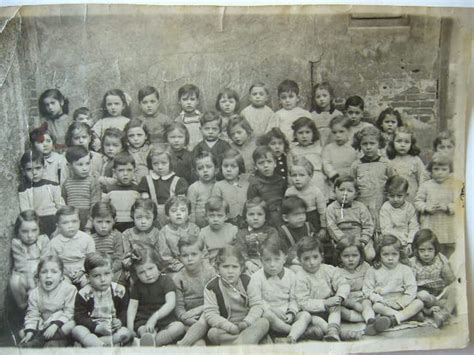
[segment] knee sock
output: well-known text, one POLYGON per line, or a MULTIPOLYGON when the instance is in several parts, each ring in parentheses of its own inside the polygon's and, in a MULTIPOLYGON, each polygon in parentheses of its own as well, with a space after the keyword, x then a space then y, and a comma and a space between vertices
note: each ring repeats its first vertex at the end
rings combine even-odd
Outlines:
POLYGON ((175 339, 172 333, 167 329, 166 329, 158 332, 155 338, 155 342, 156 346, 160 346, 164 345, 171 344, 175 339))
POLYGON ((196 322, 188 329, 183 339, 177 343, 181 346, 190 346, 194 345, 197 341, 205 337, 206 334, 208 330, 207 324, 203 322, 196 322))

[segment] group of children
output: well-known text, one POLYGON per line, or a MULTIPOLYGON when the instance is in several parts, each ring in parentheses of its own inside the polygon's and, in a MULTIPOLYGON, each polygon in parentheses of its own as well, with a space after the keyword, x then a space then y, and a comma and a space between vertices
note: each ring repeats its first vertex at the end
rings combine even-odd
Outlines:
POLYGON ((263 83, 254 83, 249 90, 250 105, 240 111, 239 95, 228 87, 218 94, 215 111, 199 112, 200 91, 195 85, 185 85, 178 90, 178 102, 182 111, 174 121, 159 111, 160 95, 154 87, 145 87, 137 93, 142 115, 131 119, 128 95, 116 88, 105 93, 102 104, 103 117, 94 123, 89 109, 81 107, 69 119, 67 99, 55 88, 42 93, 38 106, 46 122, 30 132, 31 148, 21 156, 20 212, 15 225, 12 243, 13 269, 9 288, 19 308, 26 310, 24 329, 20 332, 21 346, 36 347, 70 344, 72 339, 83 346, 128 345, 138 338, 141 346, 225 344, 256 344, 284 336, 290 344, 302 339, 335 341, 360 339, 362 335, 375 335, 414 317, 419 320, 429 315, 440 328, 456 308, 455 277, 448 260, 456 248, 454 221, 459 189, 451 177, 454 140, 449 132, 441 132, 433 143, 435 152, 425 168, 413 131, 402 121, 400 113, 390 107, 381 113, 375 125, 362 120, 365 102, 357 95, 347 98, 343 114, 334 107, 334 92, 328 83, 317 84, 313 90, 312 113, 299 107, 299 85, 287 79, 277 87, 281 109, 275 113, 267 104, 270 93, 263 83), (340 325, 344 322, 365 322, 364 331, 349 331, 340 325))

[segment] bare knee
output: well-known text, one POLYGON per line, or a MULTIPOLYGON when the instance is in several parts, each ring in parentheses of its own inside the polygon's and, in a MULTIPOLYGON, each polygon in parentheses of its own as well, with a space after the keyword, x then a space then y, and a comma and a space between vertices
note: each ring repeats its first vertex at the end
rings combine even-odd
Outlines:
POLYGON ((306 311, 300 311, 296 316, 296 320, 301 320, 307 323, 308 325, 311 321, 312 317, 310 313, 306 311))
POLYGON ((221 343, 221 336, 223 332, 223 330, 216 328, 212 328, 208 330, 207 336, 211 343, 218 345, 221 343))

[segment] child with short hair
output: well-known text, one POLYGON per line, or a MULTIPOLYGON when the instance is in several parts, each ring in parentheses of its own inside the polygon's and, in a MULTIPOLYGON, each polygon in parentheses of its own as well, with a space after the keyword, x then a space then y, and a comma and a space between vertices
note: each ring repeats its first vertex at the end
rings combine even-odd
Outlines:
POLYGON ((186 194, 188 187, 186 180, 176 175, 174 171, 174 166, 172 165, 171 156, 169 152, 165 150, 158 150, 152 149, 147 158, 147 163, 149 170, 149 175, 143 177, 138 186, 138 190, 143 198, 151 198, 153 202, 157 205, 158 211, 158 219, 160 224, 162 225, 166 224, 166 216, 164 212, 164 204, 171 196, 184 195, 186 194))
POLYGON ((410 265, 415 274, 417 285, 417 298, 421 300, 424 304, 424 308, 423 313, 433 316, 436 324, 439 328, 447 321, 454 310, 456 306, 456 277, 447 258, 439 251, 439 243, 436 235, 430 229, 422 229, 416 233, 413 242, 413 256, 410 260, 410 265))
POLYGON ((146 249, 139 249, 133 263, 132 270, 136 277, 136 281, 131 291, 129 304, 127 312, 127 328, 140 337, 140 346, 161 346, 173 343, 184 335, 186 326, 177 320, 174 311, 176 304, 176 288, 171 278, 167 275, 161 272, 158 267, 158 257, 154 251, 146 249))
POLYGON ((461 189, 460 183, 456 182, 451 176, 453 169, 452 158, 445 154, 441 153, 435 153, 428 165, 427 169, 431 174, 431 179, 421 184, 414 200, 414 205, 420 216, 420 227, 424 229, 430 229, 438 236, 440 244, 440 251, 449 259, 455 249, 456 243, 455 229, 454 225, 455 221, 454 214, 458 210, 460 201, 459 197, 461 189))
POLYGON ((186 236, 195 235, 195 236, 199 235, 200 230, 197 225, 189 221, 189 216, 191 208, 190 200, 183 196, 175 196, 169 198, 165 205, 165 212, 169 222, 161 229, 158 235, 158 241, 157 248, 160 259, 160 264, 161 268, 164 272, 171 273, 181 271, 183 264, 179 257, 180 256, 178 245, 180 240, 186 236))
POLYGON ((324 193, 315 185, 311 183, 312 178, 313 176, 314 168, 311 162, 303 156, 298 156, 293 159, 290 169, 290 180, 292 184, 285 192, 285 197, 296 196, 304 200, 306 204, 306 220, 311 223, 318 236, 322 240, 326 238, 326 199, 324 193))
POLYGON ((312 184, 320 188, 325 197, 328 195, 325 178, 323 171, 322 160, 322 149, 319 132, 312 120, 306 117, 301 117, 294 121, 292 127, 294 134, 294 143, 291 148, 291 156, 297 158, 295 157, 303 156, 313 164, 312 184))
POLYGON ((154 146, 162 147, 166 142, 164 137, 164 133, 169 126, 173 121, 165 114, 159 111, 160 105, 161 105, 159 92, 154 86, 145 86, 138 91, 138 100, 142 114, 137 118, 144 122, 147 132, 148 130, 150 143, 154 146))
POLYGON ((35 275, 40 258, 50 252, 49 240, 46 235, 40 234, 39 223, 39 218, 34 210, 27 210, 20 213, 15 221, 14 230, 14 238, 12 239, 11 250, 13 265, 12 273, 9 282, 10 289, 13 297, 18 307, 22 310, 26 309, 28 297, 28 295, 35 286, 35 275))
MULTIPOLYGON (((154 222, 157 217, 157 210, 156 205, 149 199, 138 198, 133 205, 130 212, 134 222, 134 227, 126 230, 122 233, 124 255, 123 253, 122 266, 126 271, 130 270, 132 260, 135 256, 134 252, 142 247, 152 250, 156 250, 157 246, 159 233, 159 229, 154 226, 154 222)), ((125 274, 126 278, 129 276, 125 274)))
POLYGON ((239 229, 234 225, 226 222, 229 212, 229 204, 223 199, 216 196, 212 196, 206 201, 205 206, 206 216, 208 223, 208 225, 202 229, 199 234, 205 244, 207 250, 210 263, 214 265, 219 250, 236 242, 236 236, 239 229))
POLYGON ((136 119, 132 119, 125 125, 124 131, 127 143, 127 150, 132 156, 135 161, 135 169, 134 180, 139 183, 144 176, 148 175, 149 171, 147 165, 147 158, 152 148, 149 142, 149 133, 147 127, 142 120, 136 119))
POLYGON ((373 304, 373 309, 378 316, 376 318, 380 325, 377 331, 382 331, 391 327, 398 325, 404 321, 410 319, 423 309, 423 302, 417 299, 417 286, 415 276, 413 271, 407 264, 402 245, 398 238, 392 235, 383 235, 380 241, 377 245, 376 256, 373 265, 367 272, 364 280, 363 293, 373 304))
POLYGON ((246 201, 244 207, 243 214, 246 224, 241 228, 240 228, 236 238, 241 250, 243 256, 245 260, 246 273, 250 275, 262 267, 260 248, 262 242, 268 237, 278 237, 278 231, 273 227, 268 225, 267 221, 268 209, 266 203, 260 197, 256 197, 246 201))
POLYGON ((383 204, 380 211, 380 226, 382 234, 390 234, 396 236, 401 242, 407 256, 412 255, 412 244, 415 233, 419 230, 419 225, 417 217, 417 213, 414 207, 407 199, 409 184, 407 180, 403 177, 396 175, 387 180, 385 190, 388 201, 383 204))
POLYGON ((277 90, 279 100, 281 107, 281 109, 275 112, 275 117, 277 122, 277 126, 279 127, 286 137, 290 138, 293 134, 292 127, 293 122, 300 117, 306 117, 311 119, 311 114, 309 111, 305 110, 298 106, 301 99, 299 95, 299 89, 298 85, 295 81, 287 79, 280 83, 277 90))
POLYGON ((101 106, 103 117, 96 122, 92 129, 101 139, 104 133, 107 128, 115 127, 123 131, 124 128, 130 119, 131 115, 129 103, 131 99, 126 93, 119 89, 112 89, 107 91, 104 95, 101 106))
POLYGON ((179 88, 178 93, 178 104, 182 110, 179 115, 174 121, 183 123, 186 127, 189 133, 189 141, 188 145, 190 149, 193 149, 202 138, 200 130, 200 121, 201 113, 198 109, 200 101, 200 91, 198 87, 192 84, 186 84, 179 88))
POLYGON ((116 283, 112 281, 113 274, 111 261, 103 253, 96 252, 88 255, 84 262, 85 273, 89 282, 86 286, 79 290, 76 296, 74 308, 74 318, 76 325, 72 331, 72 337, 84 347, 100 347, 108 345, 113 346, 125 346, 133 341, 133 332, 126 327, 126 320, 129 297, 127 290, 124 286, 116 283))
POLYGON ((269 321, 271 331, 285 335, 288 343, 293 344, 304 334, 311 321, 311 315, 305 311, 300 311, 296 299, 296 276, 294 272, 284 266, 288 255, 286 245, 280 241, 279 237, 267 237, 260 246, 261 262, 264 267, 252 274, 248 289, 249 293, 261 299, 264 311, 263 317, 269 321))
POLYGON ((323 263, 323 252, 321 243, 316 239, 309 237, 304 237, 297 243, 297 255, 302 267, 296 275, 296 299, 300 309, 312 314, 311 325, 307 332, 307 336, 317 339, 323 339, 329 341, 350 340, 356 340, 361 338, 361 332, 340 330, 341 316, 341 309, 340 305, 347 299, 350 292, 350 287, 348 282, 336 272, 336 267, 323 263))
POLYGON ((71 119, 68 115, 69 111, 69 100, 57 89, 48 89, 39 96, 38 105, 40 115, 44 118, 48 125, 48 129, 56 139, 54 143, 54 147, 57 152, 61 153, 66 149, 65 140, 66 131, 71 123, 71 119))
POLYGON ((395 173, 388 160, 380 155, 379 149, 384 147, 384 141, 380 131, 373 126, 364 128, 354 135, 353 147, 364 155, 354 162, 351 169, 352 175, 355 179, 357 183, 358 191, 357 200, 363 203, 368 209, 374 222, 377 234, 379 232, 380 227, 379 220, 379 212, 384 200, 384 190, 387 179, 396 174, 395 173))
POLYGON ((220 138, 230 143, 230 139, 227 134, 227 127, 230 117, 238 113, 240 109, 240 99, 238 93, 234 90, 230 88, 223 88, 218 94, 216 100, 215 107, 222 121, 222 127, 221 131, 220 138))
POLYGON ((102 139, 102 162, 103 160, 101 175, 100 173, 99 181, 102 185, 114 181, 110 178, 113 178, 113 160, 115 156, 124 150, 124 143, 125 137, 124 132, 116 128, 112 127, 105 130, 102 139))
POLYGON ((69 127, 66 133, 66 144, 68 147, 77 146, 82 146, 87 149, 90 154, 91 158, 91 170, 90 174, 98 179, 102 171, 103 167, 103 159, 100 153, 91 150, 93 132, 90 127, 86 123, 74 121, 69 127))
POLYGON ((416 138, 412 129, 404 126, 395 129, 392 139, 388 143, 386 154, 396 174, 401 176, 407 180, 408 184, 407 202, 413 203, 420 184, 421 184, 429 179, 429 175, 419 155, 421 151, 416 144, 416 138))
POLYGON ((75 325, 73 320, 74 310, 74 302, 77 292, 76 288, 63 278, 64 268, 61 259, 56 256, 50 255, 46 255, 39 261, 36 274, 38 278, 38 286, 31 291, 28 298, 28 309, 25 318, 24 327, 20 332, 21 341, 19 346, 29 348, 41 348, 45 346, 67 346, 67 337, 75 325))
POLYGON ((355 134, 365 128, 373 126, 372 124, 363 120, 364 112, 364 105, 365 107, 364 100, 359 96, 352 96, 346 99, 345 105, 345 109, 344 114, 349 120, 351 124, 351 129, 349 141, 352 142, 352 139, 355 134))
MULTIPOLYGON (((187 197, 191 203, 190 218, 191 222, 195 223, 198 227, 202 228, 207 225, 205 206, 204 206, 206 202, 211 195, 212 190, 216 182, 216 175, 219 170, 218 165, 218 159, 211 151, 202 151, 196 155, 193 161, 193 168, 199 180, 190 185, 187 192, 187 197)), ((195 149, 200 146, 198 145, 195 149)))
POLYGON ((114 224, 116 217, 116 211, 113 205, 107 202, 102 201, 97 203, 92 207, 91 214, 93 230, 92 237, 94 241, 96 251, 104 254, 110 259, 112 270, 114 274, 114 281, 119 279, 122 268, 123 244, 122 235, 118 230, 114 228, 114 224))
MULTIPOLYGON (((89 127, 93 127, 94 123, 94 120, 88 107, 80 107, 74 111, 73 116, 73 121, 75 122, 79 122, 87 124, 89 127)), ((91 143, 91 147, 93 151, 98 152, 101 148, 101 144, 102 146, 101 140, 94 131, 93 133, 92 131, 91 143)))
POLYGON ((276 165, 272 150, 266 146, 261 146, 256 148, 252 155, 252 157, 256 167, 256 173, 249 178, 249 186, 247 194, 247 199, 251 199, 255 197, 259 197, 263 199, 269 208, 269 216, 268 220, 270 224, 276 227, 280 226, 282 221, 281 216, 280 209, 284 194, 287 185, 285 180, 279 175, 275 173, 276 165))
POLYGON ((215 183, 211 191, 211 195, 221 197, 229 203, 229 221, 239 227, 243 219, 243 212, 249 184, 247 180, 242 176, 245 172, 245 167, 243 159, 240 153, 235 149, 231 148, 226 151, 222 157, 221 171, 224 179, 215 183))
POLYGON ((328 232, 332 238, 335 246, 343 237, 352 236, 363 245, 364 251, 364 259, 369 262, 374 259, 375 253, 373 237, 374 233, 374 224, 370 212, 364 204, 356 200, 358 192, 358 187, 353 177, 348 176, 343 176, 336 179, 334 184, 336 200, 328 206, 326 212, 328 232))
POLYGON ((288 178, 288 155, 290 151, 290 146, 288 141, 285 135, 278 127, 274 127, 264 135, 260 137, 259 141, 259 145, 265 145, 269 147, 273 152, 275 158, 276 166, 275 172, 279 175, 285 180, 289 179, 288 178))
POLYGON ((39 218, 39 222, 40 232, 50 237, 54 232, 55 213, 60 206, 65 204, 61 194, 61 189, 58 183, 44 179, 44 169, 45 167, 43 154, 35 150, 32 151, 28 150, 22 156, 20 160, 20 164, 22 175, 22 180, 19 185, 18 192, 20 211, 35 210, 39 218))
POLYGON ((188 235, 182 237, 178 242, 179 257, 184 266, 173 278, 176 288, 176 305, 175 312, 178 319, 188 328, 185 335, 182 340, 178 341, 177 345, 184 346, 205 345, 203 338, 207 335, 208 327, 203 314, 204 304, 204 299, 203 295, 205 286, 216 274, 215 269, 209 265, 205 257, 204 242, 196 235, 188 235))
POLYGON ((384 139, 387 143, 393 140, 396 128, 400 128, 403 126, 403 122, 401 118, 401 113, 394 109, 390 107, 384 110, 380 113, 378 118, 376 122, 376 126, 381 132, 384 139))
POLYGON ((56 139, 48 127, 48 123, 44 122, 40 127, 33 129, 30 133, 30 143, 34 149, 43 154, 45 162, 44 175, 44 179, 52 181, 62 185, 66 178, 68 173, 67 162, 64 155, 57 153, 54 149, 56 139))
POLYGON ((203 138, 194 148, 192 152, 194 159, 205 151, 212 153, 216 158, 218 163, 216 167, 220 165, 223 153, 230 148, 229 143, 222 139, 220 137, 222 130, 222 119, 218 114, 212 111, 204 113, 200 118, 200 131, 203 138))
MULTIPOLYGON (((322 151, 322 163, 323 171, 330 182, 331 187, 334 182, 339 176, 348 175, 351 173, 351 167, 353 163, 357 158, 357 154, 355 150, 352 146, 351 121, 346 117, 341 115, 332 118, 329 125, 332 135, 332 141, 325 146, 322 151)), ((330 192, 329 196, 334 197, 330 192)))
POLYGON ((345 279, 350 286, 350 292, 346 300, 341 303, 341 315, 342 319, 351 322, 366 322, 366 328, 364 332, 367 335, 375 335, 384 323, 380 324, 380 320, 375 318, 375 314, 373 310, 371 301, 364 297, 362 289, 365 276, 370 266, 364 259, 364 249, 359 240, 353 236, 349 236, 341 239, 336 245, 337 261, 338 267, 336 271, 338 277, 345 279))
POLYGON ((441 131, 436 137, 433 142, 434 153, 438 152, 446 155, 450 157, 451 158, 454 156, 455 142, 454 134, 450 131, 441 131))
POLYGON ((244 161, 245 169, 246 172, 245 177, 247 178, 254 171, 255 167, 252 155, 256 148, 257 147, 255 137, 253 133, 253 130, 248 121, 244 118, 237 115, 235 115, 230 117, 227 128, 228 134, 232 141, 231 146, 235 149, 240 152, 244 161))
POLYGON ((315 85, 312 90, 311 111, 312 116, 317 128, 320 133, 321 146, 325 146, 330 140, 330 136, 331 132, 329 128, 329 123, 332 118, 343 114, 335 108, 334 101, 335 97, 333 87, 327 82, 322 82, 315 85))
POLYGON ((68 148, 66 152, 66 156, 70 169, 70 175, 62 185, 62 195, 67 205, 73 207, 77 208, 80 218, 80 229, 84 229, 90 216, 90 209, 96 202, 100 201, 101 196, 101 192, 99 184, 95 177, 90 175, 91 167, 91 156, 87 149, 80 145, 68 148))
POLYGON ((261 318, 263 314, 263 307, 260 299, 249 292, 248 287, 251 278, 243 273, 245 261, 237 246, 228 246, 218 251, 216 258, 217 275, 206 284, 204 291, 204 314, 206 322, 210 328, 207 334, 211 343, 216 345, 227 344, 257 344, 267 335, 269 328, 268 320, 261 318))
POLYGON ((187 148, 189 141, 189 133, 185 125, 180 122, 174 122, 166 129, 164 137, 167 144, 171 159, 171 163, 177 176, 184 178, 189 185, 196 180, 196 178, 189 167, 192 166, 193 160, 192 153, 187 148))
POLYGON ((79 230, 80 224, 79 211, 75 207, 69 206, 62 206, 56 213, 56 219, 57 233, 50 243, 51 253, 58 256, 64 264, 64 274, 75 286, 79 288, 84 286, 87 281, 84 275, 84 262, 86 255, 95 251, 95 243, 91 236, 79 230))
POLYGON ((115 183, 106 184, 103 188, 102 200, 110 202, 117 212, 117 216, 115 220, 115 227, 118 231, 122 232, 134 226, 133 219, 131 215, 131 208, 140 195, 138 187, 134 182, 135 160, 131 154, 127 152, 121 152, 116 155, 113 160, 113 171, 116 181, 115 183))
POLYGON ((256 136, 264 135, 268 130, 277 125, 275 115, 272 109, 267 104, 269 100, 269 90, 263 82, 256 82, 250 86, 248 98, 250 104, 241 111, 241 115, 250 125, 256 136))

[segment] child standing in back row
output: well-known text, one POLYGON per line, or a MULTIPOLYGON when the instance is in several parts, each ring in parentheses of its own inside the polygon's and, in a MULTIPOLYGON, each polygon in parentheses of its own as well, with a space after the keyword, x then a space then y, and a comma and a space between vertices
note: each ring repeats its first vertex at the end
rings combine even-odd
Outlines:
POLYGON ((164 137, 164 133, 168 126, 171 125, 172 121, 168 116, 159 111, 160 105, 160 96, 158 91, 155 87, 149 86, 141 88, 138 92, 138 100, 140 105, 140 109, 142 113, 138 118, 138 119, 142 120, 149 134, 150 143, 159 147, 163 145, 166 141, 164 137))
POLYGON ((189 133, 189 138, 190 136, 188 147, 192 150, 201 139, 202 137, 200 130, 200 121, 201 113, 198 109, 200 101, 200 92, 199 88, 192 84, 187 84, 179 88, 178 93, 178 103, 181 109, 179 116, 174 121, 183 123, 186 127, 189 133))
POLYGON ((102 107, 103 118, 96 122, 96 123, 92 129, 101 138, 107 128, 114 127, 123 130, 126 124, 128 123, 130 115, 129 98, 121 89, 113 89, 105 92, 102 102, 101 109, 102 107))
POLYGON ((264 135, 271 128, 276 126, 276 120, 275 115, 271 108, 267 104, 269 100, 269 91, 265 84, 261 82, 258 82, 251 85, 249 89, 249 94, 248 98, 251 104, 241 111, 241 116, 247 120, 256 136, 264 135))
POLYGON ((216 101, 215 107, 222 121, 222 127, 221 131, 220 138, 230 143, 230 139, 227 134, 227 127, 230 117, 234 115, 239 113, 240 107, 240 101, 239 96, 235 90, 229 88, 225 88, 221 90, 217 96, 216 101))
POLYGON ((311 115, 309 111, 305 110, 298 106, 300 100, 298 84, 294 81, 290 80, 285 80, 278 85, 278 98, 282 108, 278 111, 275 114, 277 125, 288 139, 291 139, 293 133, 292 128, 293 122, 300 117, 306 117, 311 119, 311 115))
POLYGON ((321 136, 321 146, 323 147, 330 142, 331 136, 330 138, 331 132, 329 126, 330 120, 334 117, 343 114, 335 108, 334 101, 334 92, 332 86, 327 82, 317 83, 313 88, 312 93, 313 94, 312 101, 311 113, 313 117, 313 120, 321 136))
POLYGON ((55 150, 59 153, 64 152, 66 148, 65 141, 66 132, 69 126, 72 122, 68 115, 69 109, 69 102, 58 89, 48 89, 42 93, 38 100, 38 104, 40 115, 45 118, 45 120, 48 124, 48 128, 56 139, 54 143, 55 150))

